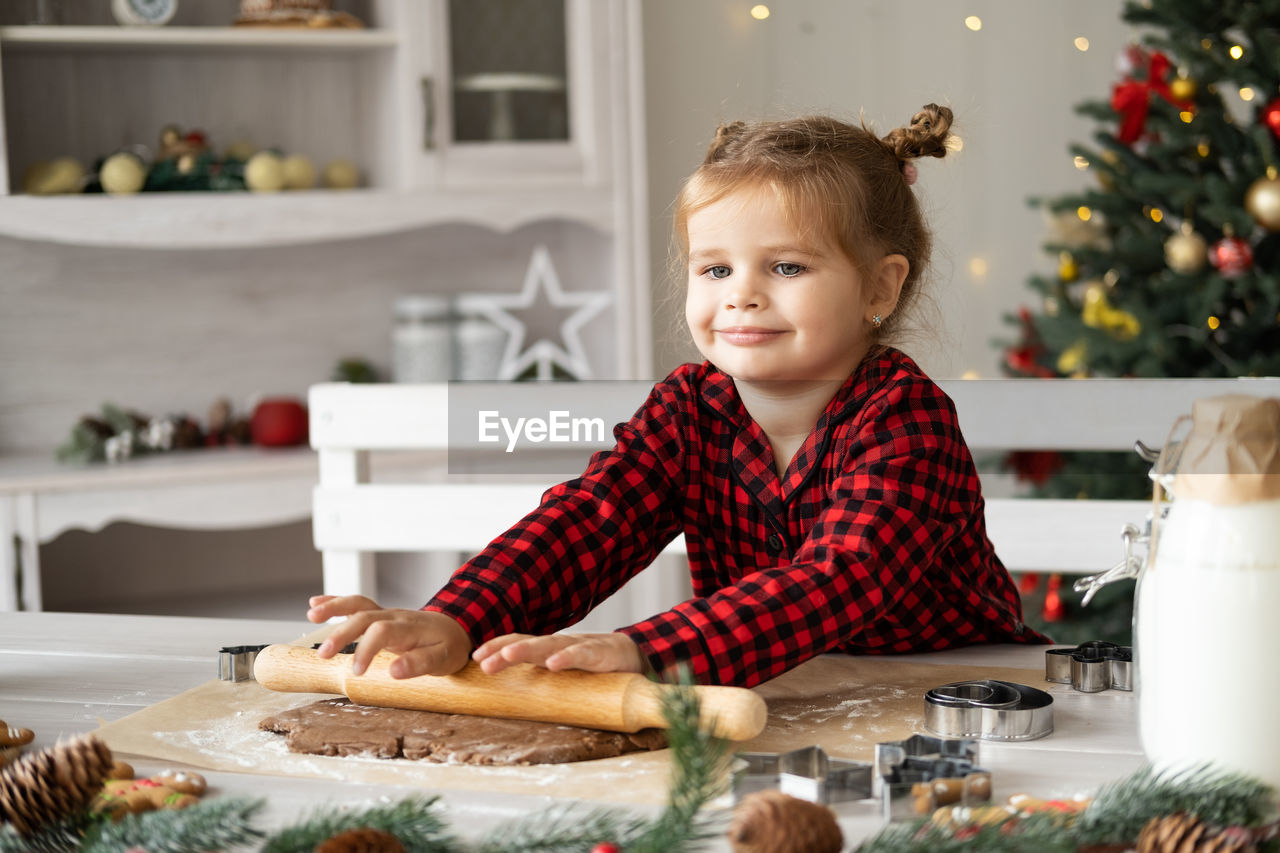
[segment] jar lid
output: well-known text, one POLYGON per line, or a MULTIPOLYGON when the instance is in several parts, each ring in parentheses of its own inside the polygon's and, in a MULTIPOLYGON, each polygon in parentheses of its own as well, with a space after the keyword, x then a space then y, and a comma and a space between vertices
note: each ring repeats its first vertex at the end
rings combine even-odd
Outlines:
POLYGON ((1200 499, 1217 504, 1235 504, 1280 498, 1280 399, 1236 394, 1200 399, 1193 404, 1191 430, 1181 447, 1175 464, 1172 490, 1176 498, 1200 499))
POLYGON ((451 298, 445 295, 429 294, 417 294, 398 297, 394 304, 394 314, 397 319, 408 320, 436 320, 445 318, 450 314, 451 306, 451 298))

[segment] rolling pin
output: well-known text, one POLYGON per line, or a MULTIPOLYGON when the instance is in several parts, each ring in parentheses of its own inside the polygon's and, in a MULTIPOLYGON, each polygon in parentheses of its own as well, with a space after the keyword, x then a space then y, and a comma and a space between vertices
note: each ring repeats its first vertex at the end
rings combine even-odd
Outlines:
MULTIPOLYGON (((662 712, 663 692, 672 689, 635 673, 594 673, 570 670, 554 672, 529 664, 517 664, 491 676, 472 661, 454 675, 394 679, 388 667, 397 655, 385 650, 377 654, 364 674, 353 675, 350 654, 338 654, 327 660, 319 658, 313 649, 303 646, 269 645, 257 654, 253 675, 260 684, 274 691, 343 694, 357 704, 447 713, 492 716, 628 732, 667 725, 662 712)), ((730 740, 747 740, 761 733, 768 713, 764 699, 746 688, 719 686, 693 686, 701 704, 700 724, 730 740)))

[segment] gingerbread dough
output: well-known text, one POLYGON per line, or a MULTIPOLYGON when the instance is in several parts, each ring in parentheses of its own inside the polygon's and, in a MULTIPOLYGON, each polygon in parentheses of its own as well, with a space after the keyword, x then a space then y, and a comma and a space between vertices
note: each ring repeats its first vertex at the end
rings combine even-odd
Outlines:
POLYGON ((325 755, 367 755, 385 758, 404 758, 441 763, 485 765, 521 765, 565 763, 612 757, 631 752, 661 749, 667 745, 664 732, 650 728, 631 734, 544 723, 356 705, 345 699, 328 699, 282 712, 261 720, 258 728, 286 735, 286 743, 292 752, 325 755))

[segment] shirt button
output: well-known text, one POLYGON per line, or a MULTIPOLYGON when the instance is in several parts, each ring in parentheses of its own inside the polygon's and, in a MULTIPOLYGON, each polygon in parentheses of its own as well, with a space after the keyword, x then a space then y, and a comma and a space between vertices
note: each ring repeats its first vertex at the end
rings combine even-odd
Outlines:
POLYGON ((766 544, 771 553, 776 554, 781 552, 784 544, 780 536, 776 533, 771 533, 766 540, 766 544))

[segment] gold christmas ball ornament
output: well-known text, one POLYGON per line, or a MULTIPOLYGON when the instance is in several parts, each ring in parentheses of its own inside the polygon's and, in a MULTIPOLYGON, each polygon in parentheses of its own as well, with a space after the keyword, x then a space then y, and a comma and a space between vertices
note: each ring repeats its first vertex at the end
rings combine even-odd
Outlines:
POLYGON ((332 189, 351 189, 359 186, 359 171, 355 164, 348 160, 340 159, 328 163, 323 170, 322 182, 324 187, 332 189))
POLYGON ((283 162, 284 184, 286 190, 301 190, 312 189, 316 183, 316 169, 310 159, 303 155, 293 154, 284 158, 283 162))
POLYGON ((1179 232, 1168 239, 1164 246, 1166 262, 1171 269, 1183 275, 1193 275, 1204 269, 1208 259, 1208 246, 1204 238, 1195 232, 1190 222, 1184 222, 1179 232))
POLYGON ((1068 282, 1074 281, 1079 276, 1079 269, 1077 264, 1072 256, 1069 252, 1062 252, 1059 257, 1059 263, 1058 274, 1061 281, 1068 282))
POLYGON ((283 159, 277 154, 271 151, 264 150, 256 153, 246 162, 244 172, 245 183, 249 190, 256 192, 277 192, 285 187, 285 177, 283 159))
POLYGON ((1197 85, 1194 80, 1180 75, 1172 80, 1169 85, 1170 93, 1175 100, 1184 102, 1193 100, 1197 93, 1197 85))
POLYGON ((145 184, 147 170, 145 165, 137 155, 130 152, 118 152, 105 160, 99 170, 99 180, 105 193, 116 195, 133 194, 141 191, 145 184))
POLYGON ((1273 232, 1280 231, 1280 178, 1275 167, 1269 167, 1266 176, 1255 181, 1246 192, 1244 203, 1247 212, 1258 224, 1268 231, 1273 232))
POLYGON ((86 171, 83 165, 73 157, 60 157, 50 161, 42 161, 32 164, 24 173, 22 183, 23 192, 34 195, 48 195, 80 192, 85 182, 86 171))

